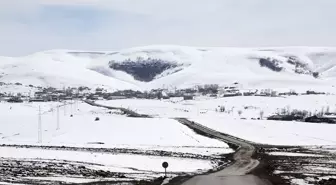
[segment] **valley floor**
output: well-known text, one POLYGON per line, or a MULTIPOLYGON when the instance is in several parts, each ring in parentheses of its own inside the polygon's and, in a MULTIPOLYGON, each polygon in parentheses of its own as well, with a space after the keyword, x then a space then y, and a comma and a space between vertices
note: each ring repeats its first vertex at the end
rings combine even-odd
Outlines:
POLYGON ((155 118, 151 119, 141 118, 128 118, 122 115, 118 111, 112 112, 106 109, 94 107, 84 103, 69 103, 65 105, 56 103, 28 103, 18 104, 0 103, 1 112, 0 137, 1 144, 0 149, 1 162, 0 167, 1 181, 15 183, 50 184, 65 182, 118 181, 151 180, 164 175, 164 170, 161 165, 164 161, 169 162, 168 172, 170 176, 174 176, 187 173, 192 174, 201 173, 224 165, 230 161, 224 156, 234 151, 225 143, 196 134, 188 128, 174 120, 165 118, 155 118), (41 137, 39 142, 38 132, 39 108, 41 109, 41 137), (57 128, 57 119, 59 123, 59 128, 57 128), (33 170, 29 170, 33 165, 33 170))
POLYGON ((128 118, 120 112, 92 106, 79 102, 69 102, 65 105, 57 102, 39 103, 22 103, 18 104, 0 103, 0 159, 0 183, 11 183, 52 184, 64 182, 81 183, 99 181, 127 181, 152 180, 164 175, 161 163, 166 160, 169 164, 168 171, 170 176, 193 175, 224 167, 231 162, 230 155, 235 151, 224 142, 200 135, 172 118, 184 117, 217 131, 237 137, 257 144, 274 147, 258 148, 258 152, 262 158, 261 162, 266 162, 269 169, 268 173, 277 176, 287 183, 306 183, 319 181, 330 176, 335 176, 332 164, 335 159, 333 154, 336 149, 336 139, 332 131, 336 129, 335 124, 322 124, 260 120, 261 111, 263 118, 276 113, 281 109, 286 108, 304 110, 313 112, 328 108, 331 112, 336 109, 336 95, 315 95, 313 96, 266 97, 234 97, 217 99, 204 97, 186 101, 179 99, 161 100, 143 100, 133 99, 106 101, 96 101, 100 104, 128 108, 136 112, 153 116, 153 118, 128 118), (41 137, 39 142, 38 131, 39 107, 41 111, 41 137), (225 106, 226 112, 220 112, 218 106, 225 106), (305 164, 304 168, 299 169, 300 164, 305 164), (308 175, 308 169, 315 169, 308 175))

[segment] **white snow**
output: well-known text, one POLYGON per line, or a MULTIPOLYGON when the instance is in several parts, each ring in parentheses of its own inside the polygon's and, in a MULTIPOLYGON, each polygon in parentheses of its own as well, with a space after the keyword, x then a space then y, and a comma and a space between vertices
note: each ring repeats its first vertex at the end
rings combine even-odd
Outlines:
MULTIPOLYGON (((26 103, 18 104, 0 103, 0 144, 63 146, 97 148, 124 148, 144 150, 157 150, 207 155, 229 153, 233 152, 225 143, 201 136, 171 118, 186 117, 213 129, 257 143, 280 145, 336 145, 335 125, 259 120, 248 120, 252 118, 259 118, 261 111, 265 117, 281 111, 282 108, 304 110, 314 113, 324 110, 336 111, 336 95, 311 95, 313 96, 269 97, 237 97, 214 99, 203 97, 188 101, 178 100, 118 100, 97 102, 106 105, 127 107, 137 112, 157 116, 153 118, 127 118, 105 109, 93 107, 86 104, 70 105, 60 108, 60 129, 56 130, 57 113, 55 108, 60 103, 26 103), (42 108, 42 142, 37 144, 38 107, 42 108), (225 106, 226 113, 217 112, 218 106, 225 106), (94 121, 97 116, 100 121, 94 121)), ((111 52, 84 52, 55 50, 36 53, 28 56, 15 58, 7 57, 0 57, 0 82, 13 84, 0 86, 0 92, 29 94, 38 90, 37 86, 62 88, 69 86, 87 86, 91 88, 102 87, 109 90, 119 90, 123 89, 146 90, 154 88, 164 88, 173 89, 208 84, 230 85, 237 81, 242 90, 270 88, 279 92, 291 90, 302 92, 309 90, 336 93, 336 48, 296 47, 258 48, 204 48, 177 46, 147 46, 111 52), (129 74, 109 68, 109 61, 121 62, 127 59, 134 59, 138 57, 159 59, 182 64, 181 71, 174 73, 170 69, 158 75, 153 81, 145 83, 136 80, 129 74), (294 56, 311 71, 320 72, 320 76, 317 80, 310 75, 294 73, 295 66, 287 63, 287 56, 294 56), (280 72, 274 72, 267 68, 259 66, 260 57, 276 59, 284 69, 280 72), (12 85, 18 82, 24 85, 12 85)), ((27 160, 37 160, 52 161, 67 160, 73 162, 89 162, 86 167, 128 173, 140 172, 147 177, 162 175, 161 161, 169 161, 169 172, 195 172, 210 169, 214 166, 209 160, 199 160, 167 157, 75 151, 29 148, 0 147, 0 157, 27 160)), ((271 155, 301 156, 317 157, 321 156, 301 153, 272 152, 271 155)), ((292 179, 293 184, 305 184, 304 180, 292 179)), ((68 182, 80 182, 72 177, 67 179, 68 182)), ((55 181, 64 180, 60 177, 53 177, 55 181)), ((317 171, 326 171, 326 169, 313 168, 317 171)), ((323 148, 333 153, 335 149, 323 148)))
POLYGON ((116 106, 128 108, 141 113, 162 117, 192 117, 206 115, 210 115, 223 117, 250 118, 256 118, 260 117, 260 112, 263 111, 265 117, 281 112, 281 109, 298 110, 305 110, 314 113, 319 113, 323 108, 324 111, 336 112, 336 95, 304 95, 302 96, 271 97, 247 96, 241 96, 221 98, 211 98, 202 97, 195 100, 189 100, 185 101, 181 100, 177 101, 171 100, 162 100, 128 99, 122 100, 98 101, 96 102, 105 105, 116 106), (218 106, 224 106, 226 111, 231 110, 233 111, 229 114, 217 112, 218 106), (240 109, 242 112, 241 116, 237 115, 240 109))
POLYGON ((332 178, 336 179, 336 176, 321 176, 323 177, 319 177, 319 179, 328 179, 332 178))
POLYGON ((308 183, 303 179, 291 179, 291 184, 296 185, 308 185, 308 183))
MULTIPOLYGON (((45 103, 0 103, 0 140, 1 144, 45 146, 63 146, 93 148, 117 148, 138 149, 144 151, 154 150, 206 155, 231 153, 233 150, 229 148, 227 144, 214 139, 201 136, 197 134, 185 126, 172 119, 164 118, 129 118, 122 115, 116 115, 114 110, 111 115, 109 110, 104 108, 94 107, 84 103, 67 102, 66 106, 59 107, 60 129, 56 131, 57 119, 57 114, 56 107, 64 104, 56 102, 47 102, 45 103), (42 142, 38 144, 38 117, 39 107, 41 108, 42 132, 42 142), (100 121, 95 121, 96 116, 100 118, 100 121), (103 143, 98 145, 97 141, 103 143)), ((138 179, 151 179, 162 175, 163 170, 161 165, 163 161, 169 162, 168 172, 181 173, 199 173, 213 168, 215 164, 208 160, 202 160, 179 157, 151 156, 146 155, 122 154, 115 154, 106 152, 90 151, 74 151, 70 150, 33 148, 9 147, 0 147, 0 158, 11 158, 23 160, 27 160, 48 161, 52 162, 65 160, 69 163, 83 164, 88 168, 130 174, 126 176, 138 179)), ((83 178, 77 179, 73 177, 53 177, 49 180, 70 182, 79 181, 84 182, 91 180, 83 178)))
POLYGON ((2 82, 11 83, 19 82, 28 85, 52 86, 56 87, 85 85, 90 87, 103 86, 109 89, 143 89, 160 88, 163 86, 172 88, 177 87, 188 87, 200 84, 231 84, 236 81, 242 84, 246 88, 274 88, 297 89, 309 89, 311 88, 336 92, 332 85, 336 85, 335 81, 336 75, 336 48, 297 47, 267 48, 204 48, 177 46, 147 46, 111 52, 92 52, 57 50, 36 53, 28 56, 15 58, 5 57, 1 57, 0 70, 0 78, 2 82), (164 72, 156 79, 148 83, 141 82, 136 80, 130 75, 123 72, 110 69, 108 63, 112 60, 117 62, 121 62, 126 59, 135 59, 138 57, 160 59, 190 65, 189 67, 183 67, 182 71, 175 73, 164 72), (302 75, 294 73, 294 65, 287 64, 285 56, 294 56, 299 59, 301 63, 306 65, 310 70, 321 72, 320 79, 315 79, 310 75, 302 75), (258 57, 277 59, 285 69, 280 72, 274 72, 264 67, 260 67, 258 57))
POLYGON ((281 109, 300 110, 306 110, 313 113, 318 113, 323 109, 325 112, 328 108, 330 112, 336 111, 336 100, 335 95, 305 95, 303 96, 269 97, 245 96, 213 99, 205 98, 199 98, 195 100, 182 101, 162 100, 141 100, 133 99, 105 101, 98 101, 98 103, 105 105, 126 107, 138 112, 157 116, 162 118, 169 117, 186 117, 204 125, 219 131, 225 133, 258 143, 281 145, 336 145, 336 140, 333 131, 336 127, 334 124, 319 124, 299 122, 270 121, 266 120, 249 120, 252 118, 259 118, 262 110, 265 117, 278 113, 281 109), (230 111, 230 113, 215 112, 219 105, 225 107, 226 111, 230 111), (240 117, 238 113, 240 109, 242 113, 240 117), (245 118, 248 120, 242 120, 239 118, 245 118))
POLYGON ((30 103, 18 104, 0 103, 0 115, 1 119, 0 130, 0 141, 4 144, 31 144, 38 145, 37 141, 38 117, 38 107, 40 106, 44 113, 41 117, 42 123, 42 145, 58 145, 81 147, 91 147, 114 148, 112 147, 143 149, 143 148, 154 149, 160 149, 168 151, 180 151, 194 153, 210 154, 220 152, 225 153, 232 152, 225 143, 198 135, 188 128, 174 120, 165 118, 129 118, 119 115, 108 114, 109 110, 102 108, 93 107, 87 104, 81 103, 77 105, 69 105, 60 108, 59 114, 60 120, 60 130, 56 130, 57 126, 57 114, 55 108, 58 103, 30 103), (54 107, 54 112, 47 112, 53 107, 54 107), (101 119, 98 121, 94 121, 97 116, 101 119), (101 142, 105 144, 92 144, 96 142, 101 142), (212 151, 208 148, 217 148, 212 151), (73 113, 73 117, 69 116, 73 113))
POLYGON ((310 124, 302 122, 269 121, 267 120, 246 120, 232 119, 228 118, 226 119, 207 117, 209 118, 198 118, 194 119, 194 121, 221 132, 225 133, 248 140, 253 142, 265 144, 280 145, 292 145, 296 146, 301 145, 336 145, 336 139, 334 133, 335 128, 336 130, 336 125, 332 124, 310 124))
POLYGON ((329 167, 317 166, 307 166, 303 167, 304 169, 312 171, 323 172, 327 174, 329 173, 332 174, 330 173, 335 173, 336 171, 333 167, 329 167))
POLYGON ((70 151, 54 150, 32 149, 24 148, 0 147, 0 157, 20 159, 24 160, 28 159, 51 160, 65 160, 75 162, 88 163, 92 163, 96 165, 85 165, 89 168, 92 168, 108 170, 112 172, 128 173, 141 172, 165 172, 161 166, 162 162, 167 161, 169 164, 168 172, 195 172, 199 170, 207 170, 213 167, 211 161, 205 160, 185 159, 169 157, 153 156, 138 155, 124 154, 112 154, 106 153, 88 152, 70 151))

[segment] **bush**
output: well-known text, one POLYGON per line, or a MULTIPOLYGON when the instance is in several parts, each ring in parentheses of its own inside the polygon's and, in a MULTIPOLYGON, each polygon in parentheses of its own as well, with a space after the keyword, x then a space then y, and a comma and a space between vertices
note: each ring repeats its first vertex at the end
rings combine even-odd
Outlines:
POLYGON ((225 112, 225 107, 224 106, 220 106, 220 112, 225 112))
POLYGON ((319 76, 319 72, 314 72, 312 73, 313 77, 318 78, 319 76))
POLYGON ((311 113, 305 110, 298 110, 296 109, 290 110, 290 107, 288 106, 285 108, 281 109, 280 113, 278 113, 278 115, 287 116, 302 117, 302 118, 307 117, 311 114, 311 113))

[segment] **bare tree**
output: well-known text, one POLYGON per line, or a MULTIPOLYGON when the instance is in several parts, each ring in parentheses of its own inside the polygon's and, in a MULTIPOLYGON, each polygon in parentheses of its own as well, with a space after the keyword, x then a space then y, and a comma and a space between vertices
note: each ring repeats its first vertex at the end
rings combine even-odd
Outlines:
POLYGON ((260 115, 260 119, 263 119, 264 113, 264 111, 262 110, 260 110, 259 115, 260 115))
POLYGON ((286 108, 282 108, 280 114, 282 115, 286 115, 287 113, 287 112, 286 108))
POLYGON ((286 108, 286 115, 289 115, 291 111, 291 109, 289 105, 287 105, 286 108))
POLYGON ((327 106, 325 112, 326 113, 330 113, 330 108, 331 107, 327 106))
POLYGON ((220 106, 220 112, 225 112, 226 108, 225 110, 225 106, 220 106))
POLYGON ((312 116, 312 112, 310 110, 308 113, 308 117, 311 117, 312 116))
POLYGON ((323 116, 325 114, 324 107, 322 107, 320 114, 320 116, 323 116))
POLYGON ((243 110, 238 110, 239 117, 240 115, 241 117, 242 111, 243 110))

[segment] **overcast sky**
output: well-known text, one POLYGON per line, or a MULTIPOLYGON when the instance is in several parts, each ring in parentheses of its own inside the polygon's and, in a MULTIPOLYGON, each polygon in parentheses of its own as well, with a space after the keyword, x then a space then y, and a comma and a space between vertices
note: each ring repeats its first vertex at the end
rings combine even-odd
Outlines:
POLYGON ((237 47, 264 46, 292 46, 296 45, 321 46, 336 46, 336 0, 0 0, 0 55, 11 56, 25 55, 39 51, 53 49, 96 50, 113 50, 137 46, 159 44, 172 44, 194 46, 233 46, 237 47))

